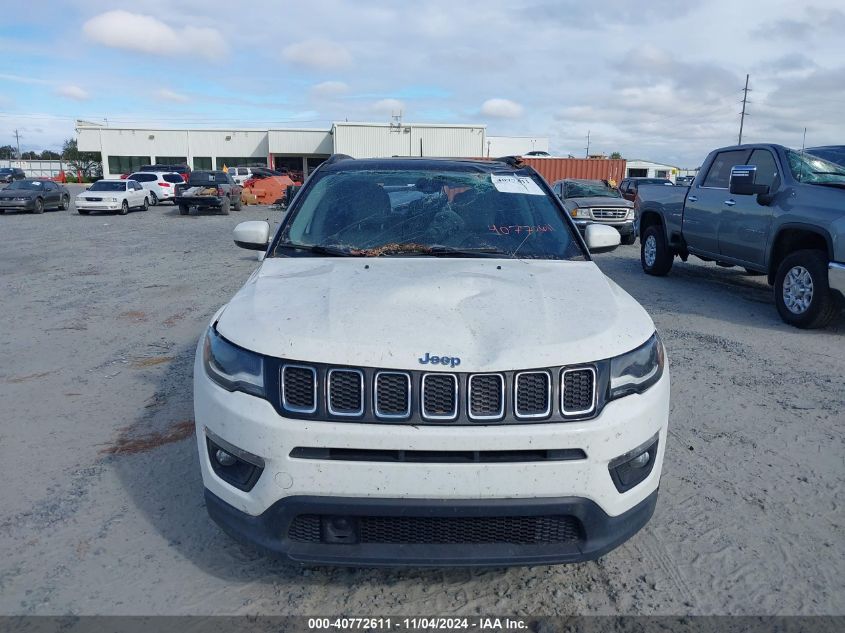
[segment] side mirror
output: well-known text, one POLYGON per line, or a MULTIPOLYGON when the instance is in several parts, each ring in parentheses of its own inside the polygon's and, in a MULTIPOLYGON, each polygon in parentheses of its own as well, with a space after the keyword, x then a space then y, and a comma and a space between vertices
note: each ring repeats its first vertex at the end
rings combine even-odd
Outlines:
POLYGON ((738 165, 731 168, 729 191, 731 194, 740 195, 756 195, 769 193, 769 186, 755 183, 756 177, 757 167, 753 165, 738 165))
POLYGON ((235 244, 242 248, 252 250, 265 250, 268 246, 270 234, 270 227, 268 223, 264 221, 246 221, 238 224, 233 231, 235 244))
POLYGON ((620 234, 615 228, 608 226, 596 223, 587 225, 585 232, 585 240, 590 253, 595 254, 609 252, 614 250, 621 244, 621 238, 620 234))

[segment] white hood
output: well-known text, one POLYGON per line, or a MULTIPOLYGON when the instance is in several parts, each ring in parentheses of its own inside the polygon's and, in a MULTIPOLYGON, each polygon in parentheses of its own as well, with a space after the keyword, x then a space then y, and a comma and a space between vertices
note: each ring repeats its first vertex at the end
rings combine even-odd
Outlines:
POLYGON ((654 331, 654 325, 644 309, 591 262, 444 258, 267 258, 225 308, 216 326, 223 336, 239 346, 271 356, 309 362, 402 369, 484 372, 535 368, 593 361, 619 355, 641 345, 654 331), (436 365, 419 365, 418 358, 427 354, 461 358, 457 369, 436 365))

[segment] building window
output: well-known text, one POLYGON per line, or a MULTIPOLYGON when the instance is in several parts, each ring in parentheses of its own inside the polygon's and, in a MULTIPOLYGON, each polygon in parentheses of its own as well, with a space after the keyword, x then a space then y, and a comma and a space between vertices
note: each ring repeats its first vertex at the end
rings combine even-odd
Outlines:
POLYGON ((156 156, 156 164, 173 165, 180 165, 187 164, 187 158, 184 156, 156 156))
POLYGON ((668 178, 669 174, 669 170, 656 170, 656 177, 659 178, 668 178))
POLYGON ((648 177, 648 169, 633 168, 629 168, 627 171, 627 177, 648 177))
POLYGON ((312 172, 321 164, 327 160, 327 157, 307 157, 307 171, 309 175, 312 172))
POLYGON ((150 165, 150 156, 108 156, 108 162, 109 172, 112 174, 117 174, 130 173, 139 170, 140 166, 150 165))
POLYGON ((193 162, 193 169, 200 170, 212 170, 212 161, 211 157, 194 157, 193 162))
POLYGON ((216 169, 221 170, 225 164, 226 167, 241 166, 257 166, 266 167, 266 158, 258 157, 218 157, 216 160, 216 169))

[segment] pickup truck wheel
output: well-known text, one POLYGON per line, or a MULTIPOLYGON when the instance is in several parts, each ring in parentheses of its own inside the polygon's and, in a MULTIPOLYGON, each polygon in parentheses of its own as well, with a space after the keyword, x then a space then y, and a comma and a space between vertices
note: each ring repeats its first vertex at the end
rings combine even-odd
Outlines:
POLYGON ((229 215, 230 211, 230 201, 228 197, 222 199, 220 210, 221 214, 225 215, 229 215))
POLYGON ((128 201, 124 199, 121 205, 121 208, 119 212, 120 215, 124 215, 128 214, 129 210, 129 208, 128 201))
POLYGON ((242 209, 242 201, 239 197, 234 203, 233 207, 235 211, 241 211, 242 209))
POLYGON ((823 252, 816 250, 799 250, 785 257, 778 269, 774 282, 775 304, 783 321, 798 328, 811 329, 824 327, 837 315, 838 307, 828 285, 828 261, 823 252))
POLYGON ((646 230, 641 240, 641 264, 644 271, 648 274, 658 276, 665 276, 670 270, 673 264, 674 256, 669 249, 666 242, 662 226, 649 226, 646 230))
POLYGON ((180 204, 179 207, 179 211, 180 215, 189 215, 189 207, 188 205, 180 204))

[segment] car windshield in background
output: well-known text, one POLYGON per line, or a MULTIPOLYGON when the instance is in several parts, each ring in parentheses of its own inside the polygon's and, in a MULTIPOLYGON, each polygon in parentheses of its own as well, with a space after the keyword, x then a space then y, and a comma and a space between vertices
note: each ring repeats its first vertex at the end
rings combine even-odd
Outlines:
POLYGON ((206 172, 192 172, 189 177, 188 184, 192 186, 199 186, 213 184, 224 184, 229 182, 225 173, 206 172))
POLYGON ((845 186, 845 167, 836 164, 825 160, 814 155, 792 150, 787 150, 787 157, 790 170, 794 178, 800 182, 811 184, 845 186))
POLYGON ((125 182, 105 181, 98 181, 91 186, 88 191, 125 191, 125 182))
POLYGON ((5 189, 6 191, 15 190, 39 190, 43 188, 43 183, 39 181, 27 180, 19 180, 21 181, 16 181, 8 185, 5 189))
POLYGON ((274 251, 274 256, 289 255, 291 251, 310 251, 320 254, 360 256, 463 256, 556 259, 584 259, 585 255, 553 199, 527 171, 492 173, 424 169, 418 170, 387 170, 381 169, 319 173, 287 224, 274 251))
POLYGON ((568 182, 565 184, 564 195, 565 198, 599 197, 622 198, 621 194, 615 189, 600 181, 590 182, 568 182))

